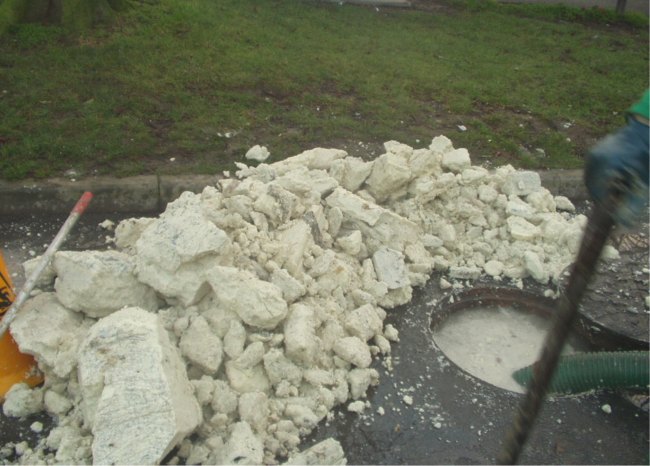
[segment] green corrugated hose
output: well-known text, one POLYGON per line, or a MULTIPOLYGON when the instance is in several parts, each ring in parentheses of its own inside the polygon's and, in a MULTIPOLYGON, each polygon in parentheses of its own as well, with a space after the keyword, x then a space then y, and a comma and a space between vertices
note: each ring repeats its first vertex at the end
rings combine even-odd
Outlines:
MULTIPOLYGON (((646 387, 650 384, 649 375, 650 360, 648 351, 622 351, 620 352, 609 352, 577 353, 560 357, 559 361, 549 388, 549 392, 558 393, 579 393, 599 388, 621 388, 646 387)), ((513 378, 523 386, 527 386, 532 376, 534 364, 518 370, 513 373, 513 378)))

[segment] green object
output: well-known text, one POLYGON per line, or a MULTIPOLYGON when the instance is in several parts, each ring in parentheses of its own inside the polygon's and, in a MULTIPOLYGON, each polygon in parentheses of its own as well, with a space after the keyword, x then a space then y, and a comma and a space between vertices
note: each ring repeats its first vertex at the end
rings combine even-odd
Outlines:
MULTIPOLYGON (((549 393, 579 393, 599 388, 622 388, 645 387, 649 386, 649 353, 644 351, 623 351, 616 352, 577 353, 560 357, 559 362, 549 388, 549 393)), ((533 364, 513 372, 513 378, 520 384, 526 387, 532 377, 533 364)))
POLYGON ((641 115, 647 119, 650 119, 650 89, 647 89, 641 99, 629 109, 629 113, 641 115))

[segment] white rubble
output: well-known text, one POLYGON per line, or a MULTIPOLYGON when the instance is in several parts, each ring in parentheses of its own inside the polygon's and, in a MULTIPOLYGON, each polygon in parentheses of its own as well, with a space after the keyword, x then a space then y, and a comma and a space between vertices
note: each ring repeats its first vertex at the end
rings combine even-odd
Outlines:
POLYGON ((193 318, 188 328, 182 335, 179 343, 179 347, 183 355, 192 363, 198 366, 207 374, 215 374, 221 365, 223 353, 223 346, 220 338, 213 333, 208 323, 204 317, 199 315, 193 318))
POLYGON ((227 265, 231 261, 230 250, 230 240, 225 232, 209 221, 201 214, 199 200, 187 191, 175 201, 169 204, 166 210, 159 218, 148 225, 141 234, 135 244, 136 254, 136 269, 138 280, 147 284, 167 298, 175 299, 183 305, 194 304, 207 294, 209 287, 206 276, 207 270, 217 264, 227 265))
POLYGON ((509 195, 518 195, 518 196, 531 194, 541 188, 541 180, 538 173, 530 171, 513 171, 507 175, 501 189, 504 194, 509 195))
POLYGON ((375 271, 379 280, 387 285, 388 289, 398 289, 410 285, 410 281, 407 272, 404 255, 400 252, 386 247, 382 247, 375 252, 372 257, 375 271))
POLYGON ((217 266, 209 270, 206 276, 220 306, 227 308, 235 312, 246 324, 263 329, 271 329, 284 319, 288 311, 288 306, 282 295, 282 290, 274 284, 259 279, 250 272, 230 267, 217 266))
MULTIPOLYGON (((59 253, 57 293, 43 293, 30 299, 11 327, 20 346, 35 356, 46 377, 44 389, 19 389, 12 399, 35 399, 28 410, 8 404, 11 415, 42 409, 58 417, 56 426, 44 442, 58 463, 120 462, 157 462, 172 448, 179 447, 171 464, 276 464, 281 456, 302 464, 345 464, 345 457, 333 438, 300 454, 299 442, 339 404, 360 415, 370 408, 367 392, 379 382, 379 373, 370 366, 374 357, 386 356, 385 366, 390 367, 391 343, 400 341, 399 329, 385 322, 388 310, 410 301, 414 288, 423 285, 435 270, 442 289, 455 290, 484 275, 518 281, 529 277, 545 285, 558 282, 577 251, 587 217, 574 215, 571 202, 542 188, 538 174, 503 166, 493 170, 471 165, 470 154, 439 135, 424 149, 388 140, 380 157, 368 162, 336 149, 316 148, 275 163, 236 164, 239 171, 196 194, 186 192, 169 204, 159 217, 122 220, 115 229, 116 252, 59 253)), ((613 248, 605 256, 616 257, 613 248)))
POLYGON ((576 210, 574 205, 567 197, 563 196, 555 196, 554 199, 556 206, 557 209, 569 212, 575 212, 575 209, 576 210))
POLYGON ((330 438, 316 444, 309 448, 301 452, 291 456, 284 464, 289 465, 346 465, 347 463, 344 452, 339 442, 334 439, 330 438))
POLYGON ((135 247, 137 241, 142 233, 155 219, 146 217, 139 218, 132 218, 121 220, 115 229, 115 245, 122 250, 129 250, 135 247))
POLYGON ((221 457, 221 462, 218 464, 234 464, 251 465, 262 464, 264 451, 264 446, 261 440, 256 436, 248 423, 242 421, 234 424, 229 438, 224 447, 221 457))
POLYGON ((158 306, 154 290, 136 279, 135 272, 135 260, 130 256, 121 252, 110 250, 106 251, 61 251, 54 254, 53 267, 57 276, 55 283, 55 288, 59 301, 66 307, 72 310, 86 313, 88 316, 97 318, 102 317, 126 306, 135 306, 154 311, 158 306))
POLYGON ((22 352, 35 356, 41 370, 62 378, 68 376, 78 363, 76 358, 79 346, 90 326, 90 322, 84 320, 83 314, 69 310, 60 303, 54 293, 42 293, 27 301, 10 326, 11 333, 22 352))
POLYGON ((201 412, 188 379, 178 350, 171 344, 157 315, 138 308, 132 307, 120 310, 100 320, 91 328, 79 351, 79 382, 83 400, 82 404, 85 423, 91 428, 94 437, 92 445, 93 462, 99 464, 158 464, 172 448, 197 427, 201 420, 201 412))
POLYGON ((39 389, 30 389, 26 383, 19 383, 12 386, 6 394, 2 407, 4 415, 12 417, 24 417, 38 412, 43 409, 43 392, 39 389))
POLYGON ((444 153, 442 159, 442 167, 450 171, 455 172, 460 172, 471 165, 470 155, 466 149, 461 148, 444 153))
POLYGON ((248 150, 245 155, 245 159, 261 162, 265 161, 269 157, 270 153, 265 146, 255 145, 248 150))
POLYGON ((378 201, 383 201, 393 196, 405 187, 411 178, 411 172, 406 159, 402 154, 397 154, 389 152, 377 158, 374 163, 370 175, 366 181, 369 193, 378 201))

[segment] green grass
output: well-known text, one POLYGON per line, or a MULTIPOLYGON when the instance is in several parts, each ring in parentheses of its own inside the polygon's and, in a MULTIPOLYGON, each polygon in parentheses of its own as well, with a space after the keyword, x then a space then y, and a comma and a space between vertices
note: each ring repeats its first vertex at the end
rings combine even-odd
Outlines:
POLYGON ((571 17, 565 10, 461 1, 444 2, 444 8, 435 12, 368 8, 293 0, 161 0, 156 4, 141 3, 124 13, 116 23, 79 34, 59 28, 32 24, 14 26, 0 40, 0 177, 11 180, 58 176, 71 167, 85 174, 214 173, 231 168, 254 143, 268 146, 274 161, 315 146, 345 147, 360 156, 358 141, 375 145, 391 138, 422 148, 437 134, 446 134, 458 146, 467 147, 476 162, 535 168, 580 168, 585 151, 595 140, 623 123, 623 113, 648 85, 648 32, 637 17, 627 21, 601 13, 571 17))

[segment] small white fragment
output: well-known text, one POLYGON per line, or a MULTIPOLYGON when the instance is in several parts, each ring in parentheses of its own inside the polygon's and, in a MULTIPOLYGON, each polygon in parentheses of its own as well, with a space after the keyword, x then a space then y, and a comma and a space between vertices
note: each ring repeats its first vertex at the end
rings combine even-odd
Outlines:
POLYGON ((30 425, 30 428, 33 432, 38 433, 42 432, 43 430, 43 426, 42 422, 36 421, 30 425))
POLYGON ((115 225, 116 224, 112 221, 108 219, 105 219, 105 220, 100 223, 99 222, 99 227, 111 231, 114 229, 115 225))
POLYGON ((387 324, 384 328, 384 337, 389 340, 391 341, 398 342, 399 340, 399 333, 397 329, 391 324, 387 324))
POLYGON ((24 417, 40 411, 43 407, 43 395, 41 389, 30 389, 28 385, 24 383, 19 383, 12 386, 10 390, 6 393, 4 402, 2 406, 3 412, 7 417, 24 417))
POLYGON ((409 395, 404 395, 403 398, 403 400, 405 404, 410 406, 413 405, 413 397, 409 395))
POLYGON ((245 158, 249 160, 254 160, 259 162, 263 162, 269 157, 270 153, 265 146, 255 145, 249 149, 245 155, 245 158))
POLYGON ((612 409, 610 405, 609 404, 605 404, 601 406, 601 410, 607 414, 611 414, 612 413, 612 409))
POLYGON ((556 206, 557 209, 563 211, 571 212, 575 212, 575 208, 574 204, 566 197, 564 196, 555 196, 554 199, 556 206))
POLYGON ((355 402, 351 402, 346 409, 350 412, 354 412, 360 414, 364 412, 365 408, 365 403, 362 401, 353 401, 355 402))

